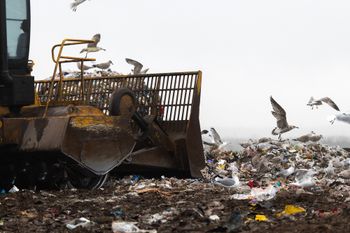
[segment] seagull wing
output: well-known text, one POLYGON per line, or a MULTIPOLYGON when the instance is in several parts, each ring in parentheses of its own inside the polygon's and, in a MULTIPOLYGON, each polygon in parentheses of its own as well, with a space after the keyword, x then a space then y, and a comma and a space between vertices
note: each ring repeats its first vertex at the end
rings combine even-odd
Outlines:
POLYGON ((313 96, 311 96, 308 102, 308 104, 310 104, 314 102, 314 100, 313 96))
POLYGON ((77 6, 86 1, 87 0, 74 0, 73 4, 72 2, 71 4, 71 8, 74 12, 75 11, 77 10, 77 6))
POLYGON ((283 128, 281 129, 288 127, 288 124, 286 118, 286 113, 284 109, 270 96, 270 100, 273 108, 273 111, 271 111, 272 115, 277 119, 277 124, 278 128, 283 128))
POLYGON ((139 62, 135 60, 128 58, 125 59, 127 63, 134 66, 134 74, 139 74, 141 71, 143 67, 143 65, 139 62))
POLYGON ((87 47, 97 47, 97 45, 100 41, 101 35, 99 34, 95 34, 92 38, 91 40, 95 41, 91 43, 88 43, 87 47))
POLYGON ((319 100, 325 103, 326 103, 333 108, 338 111, 340 111, 340 110, 336 104, 328 97, 325 97, 319 100))
POLYGON ((214 128, 210 128, 210 132, 213 138, 215 143, 218 145, 224 144, 223 143, 220 136, 214 128))

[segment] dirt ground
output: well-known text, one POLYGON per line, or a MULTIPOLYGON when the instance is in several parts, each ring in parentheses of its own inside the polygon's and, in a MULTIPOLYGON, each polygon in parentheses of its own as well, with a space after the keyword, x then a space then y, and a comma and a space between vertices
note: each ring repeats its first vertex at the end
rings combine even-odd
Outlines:
POLYGON ((327 191, 299 194, 294 190, 281 190, 274 199, 260 203, 251 203, 247 200, 236 200, 229 197, 236 192, 234 190, 209 183, 195 180, 183 180, 172 178, 144 180, 134 182, 130 179, 110 179, 103 189, 91 191, 72 190, 56 191, 40 191, 36 192, 27 190, 0 195, 0 232, 112 232, 112 221, 120 221, 137 222, 136 226, 141 229, 162 232, 300 232, 350 232, 350 203, 340 196, 331 198, 327 191), (94 222, 85 227, 79 227, 73 230, 68 229, 66 223, 80 217, 84 217, 94 222), (277 216, 282 212, 288 203, 306 209, 301 214, 277 216), (254 220, 258 214, 265 216, 267 221, 260 221, 254 220), (215 214, 216 218, 210 219, 215 214))

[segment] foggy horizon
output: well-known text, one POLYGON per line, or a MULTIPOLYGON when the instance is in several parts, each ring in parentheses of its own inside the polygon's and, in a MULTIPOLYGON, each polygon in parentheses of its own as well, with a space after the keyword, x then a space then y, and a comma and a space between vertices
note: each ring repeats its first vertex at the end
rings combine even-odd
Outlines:
MULTIPOLYGON (((123 1, 108 0, 86 1, 74 13, 70 8, 71 0, 55 0, 51 1, 35 0, 32 4, 32 28, 30 58, 36 62, 33 73, 37 80, 52 76, 53 66, 50 55, 51 47, 65 38, 74 38, 89 39, 96 33, 101 33, 100 45, 107 51, 88 55, 96 58, 98 62, 113 60, 112 70, 127 73, 132 68, 123 60, 127 57, 140 61, 151 72, 170 72, 196 70, 203 70, 203 76, 200 112, 200 120, 202 128, 216 127, 223 137, 239 135, 250 137, 275 137, 270 133, 276 126, 276 121, 271 113, 272 108, 269 99, 271 95, 286 110, 288 123, 300 127, 283 135, 283 138, 292 138, 314 131, 325 136, 350 136, 350 125, 338 121, 331 125, 327 120, 327 116, 337 113, 326 104, 313 111, 306 104, 311 96, 318 98, 327 96, 333 99, 342 111, 347 112, 350 108, 348 100, 350 69, 350 13, 350 2, 343 0, 330 2, 325 0, 316 1, 308 0, 283 1, 273 0, 232 1, 224 0, 219 2, 194 0, 190 1, 139 0, 123 1)), ((72 51, 72 55, 79 55, 80 48, 72 51)), ((72 70, 77 69, 72 65, 63 69, 72 70)))

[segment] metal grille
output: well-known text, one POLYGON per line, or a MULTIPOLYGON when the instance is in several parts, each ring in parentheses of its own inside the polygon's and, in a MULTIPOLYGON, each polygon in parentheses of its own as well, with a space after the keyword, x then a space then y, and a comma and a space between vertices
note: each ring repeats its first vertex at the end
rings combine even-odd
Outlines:
MULTIPOLYGON (((138 106, 138 112, 142 115, 157 115, 158 119, 162 121, 188 121, 190 117, 193 100, 194 91, 196 90, 199 77, 200 72, 187 72, 183 73, 172 73, 150 74, 130 76, 94 77, 84 78, 84 83, 82 84, 80 79, 65 79, 60 83, 59 79, 54 81, 53 94, 50 101, 51 104, 58 104, 81 103, 92 105, 102 110, 105 114, 109 115, 110 96, 115 89, 122 87, 128 87, 134 92, 138 106)), ((35 89, 39 97, 41 104, 45 104, 48 100, 48 96, 51 80, 35 81, 35 89)))

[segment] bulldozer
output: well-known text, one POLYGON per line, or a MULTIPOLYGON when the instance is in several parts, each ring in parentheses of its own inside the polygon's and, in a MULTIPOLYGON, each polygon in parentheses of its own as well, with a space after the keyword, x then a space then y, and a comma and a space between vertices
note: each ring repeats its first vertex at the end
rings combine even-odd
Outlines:
POLYGON ((60 43, 54 45, 51 52, 54 65, 54 70, 50 80, 35 80, 31 73, 34 64, 29 59, 30 35, 30 0, 0 0, 0 41, 1 45, 0 62, 0 189, 8 190, 14 185, 20 188, 56 188, 71 187, 87 189, 96 189, 103 185, 109 174, 167 172, 187 177, 201 177, 201 170, 205 165, 199 118, 199 112, 202 75, 201 71, 146 74, 114 75, 104 74, 97 76, 87 76, 82 68, 78 77, 66 78, 62 71, 62 64, 79 62, 83 68, 84 62, 96 60, 92 58, 65 55, 65 47, 86 45, 94 41, 81 39, 65 39, 60 43))

